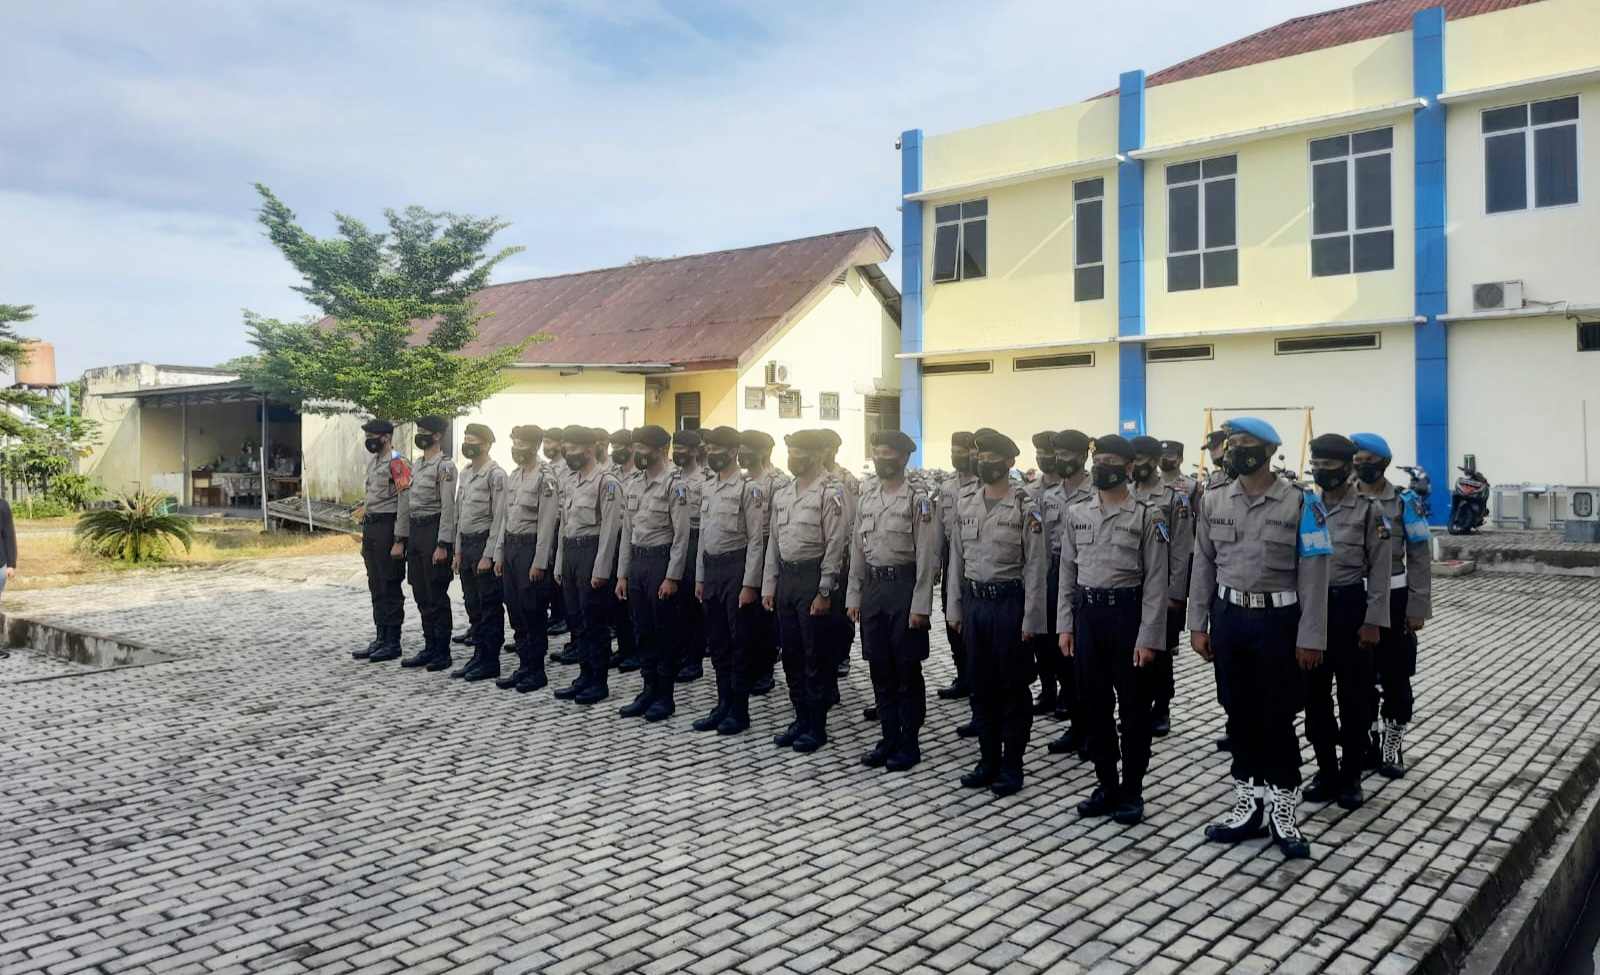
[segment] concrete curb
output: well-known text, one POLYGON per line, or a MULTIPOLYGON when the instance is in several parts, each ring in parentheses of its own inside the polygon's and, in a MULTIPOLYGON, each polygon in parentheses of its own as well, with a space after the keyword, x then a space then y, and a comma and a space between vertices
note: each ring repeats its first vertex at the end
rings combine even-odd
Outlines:
POLYGON ((56 660, 88 667, 70 673, 18 679, 6 683, 19 684, 78 677, 170 662, 179 659, 179 655, 68 626, 11 615, 0 615, 0 627, 6 647, 34 650, 56 660))

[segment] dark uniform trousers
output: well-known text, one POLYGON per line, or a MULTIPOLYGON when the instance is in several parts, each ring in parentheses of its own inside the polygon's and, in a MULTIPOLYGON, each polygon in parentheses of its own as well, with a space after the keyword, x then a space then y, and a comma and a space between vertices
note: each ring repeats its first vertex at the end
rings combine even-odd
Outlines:
POLYGON ((706 641, 720 693, 724 695, 747 695, 751 684, 761 675, 754 666, 752 638, 766 615, 758 600, 743 608, 739 607, 747 550, 739 549, 731 552, 704 556, 703 607, 706 641))
POLYGON ((529 578, 537 545, 537 535, 508 533, 505 537, 504 555, 503 596, 519 653, 532 652, 541 660, 548 651, 547 582, 535 583, 529 578))
POLYGON ((1416 673, 1418 650, 1417 635, 1409 631, 1406 625, 1408 601, 1408 589, 1396 588, 1390 592, 1390 626, 1380 630, 1380 640, 1375 660, 1377 682, 1382 691, 1381 700, 1381 716, 1387 720, 1408 724, 1413 717, 1414 701, 1411 679, 1416 673))
MULTIPOLYGON (((830 628, 836 625, 830 615, 813 616, 810 611, 813 600, 820 592, 821 559, 781 562, 774 604, 782 649, 782 663, 792 705, 803 728, 820 725, 830 701, 829 695, 832 688, 834 660, 830 628)), ((843 602, 842 593, 835 593, 833 603, 837 605, 843 602)))
POLYGON ((609 631, 616 636, 616 654, 614 660, 610 658, 609 648, 610 644, 609 635, 607 639, 607 664, 614 664, 623 660, 638 660, 638 648, 635 629, 630 608, 614 598, 615 584, 618 580, 614 577, 610 582, 610 590, 613 594, 609 604, 611 614, 609 631))
MULTIPOLYGON (((830 635, 833 645, 834 668, 847 662, 857 634, 856 625, 843 610, 843 597, 846 584, 842 581, 833 601, 833 611, 828 615, 831 622, 830 635)), ((850 573, 851 553, 847 543, 843 556, 843 560, 838 578, 848 580, 850 573)), ((838 694, 838 678, 836 670, 831 682, 832 689, 831 694, 836 698, 838 694)))
POLYGON ((1054 707, 1071 706, 1074 702, 1066 695, 1071 694, 1071 679, 1066 676, 1070 662, 1061 656, 1056 636, 1057 626, 1056 602, 1059 590, 1059 552, 1050 557, 1047 584, 1047 631, 1029 641, 1039 675, 1041 704, 1054 707))
POLYGON ((463 600, 468 616, 473 645, 497 663, 505 638, 505 619, 501 580, 494 576, 492 567, 486 572, 478 572, 478 563, 483 558, 488 539, 487 532, 461 535, 461 573, 463 600))
MULTIPOLYGON (((449 558, 438 564, 433 563, 433 554, 438 545, 439 515, 411 520, 406 552, 405 565, 426 640, 442 640, 442 646, 448 647, 452 628, 452 613, 448 590, 453 574, 449 558)), ((446 543, 446 553, 451 549, 446 543)))
POLYGON ((374 626, 402 626, 404 617, 404 600, 402 586, 405 575, 405 560, 392 557, 391 551, 395 540, 396 515, 392 513, 366 514, 362 524, 362 552, 372 605, 374 626))
POLYGON ((1262 782, 1282 788, 1294 788, 1301 784, 1299 739, 1293 723, 1302 705, 1305 684, 1295 654, 1300 614, 1298 606, 1256 609, 1240 607, 1215 596, 1211 612, 1211 639, 1222 689, 1232 707, 1229 724, 1233 745, 1232 776, 1239 780, 1262 782))
MULTIPOLYGON (((946 629, 953 664, 955 668, 958 682, 967 683, 967 667, 968 659, 965 634, 950 628, 947 624, 946 629)), ((951 545, 947 540, 941 554, 940 595, 943 601, 945 587, 952 585, 959 584, 959 580, 952 581, 949 576, 949 567, 951 551, 951 545)))
POLYGON ((629 572, 627 609, 630 615, 640 662, 643 700, 672 702, 674 698, 674 681, 680 665, 679 609, 682 592, 681 583, 678 594, 664 599, 659 597, 659 590, 666 577, 671 548, 670 544, 655 546, 632 546, 629 572))
POLYGON ((562 588, 569 610, 568 624, 575 637, 579 654, 579 674, 577 683, 582 687, 608 688, 608 672, 610 645, 609 626, 614 616, 614 585, 595 589, 591 584, 600 541, 597 536, 569 537, 563 541, 562 588))
POLYGON ((1150 666, 1151 672, 1150 684, 1152 688, 1151 700, 1154 714, 1169 715, 1171 702, 1175 694, 1175 679, 1174 666, 1181 634, 1186 624, 1187 602, 1177 608, 1167 607, 1165 622, 1166 653, 1158 654, 1150 666))
POLYGON ((1119 790, 1118 762, 1121 757, 1121 782, 1131 794, 1140 794, 1151 754, 1150 703, 1155 680, 1132 664, 1141 622, 1142 587, 1117 589, 1079 589, 1074 595, 1074 659, 1079 694, 1078 719, 1087 737, 1088 747, 1101 786, 1109 794, 1119 790), (1115 713, 1120 711, 1120 749, 1115 713))
POLYGON ((996 771, 1004 769, 1020 773, 1032 723, 1031 685, 1035 676, 1035 663, 1030 648, 1024 645, 1021 636, 1025 602, 1024 586, 1021 580, 990 583, 963 582, 963 631, 968 654, 967 672, 973 688, 973 715, 978 726, 982 764, 996 771))
POLYGON ((1327 775, 1342 774, 1346 783, 1358 783, 1374 710, 1374 651, 1360 646, 1358 633, 1365 620, 1367 607, 1365 585, 1359 584, 1331 587, 1329 596, 1327 649, 1322 665, 1306 674, 1305 735, 1313 750, 1319 770, 1327 775), (1338 720, 1334 713, 1334 687, 1337 682, 1338 720), (1343 763, 1339 762, 1339 745, 1343 751, 1343 763))
POLYGON ((883 742, 894 750, 916 748, 926 709, 922 663, 929 655, 929 631, 910 629, 910 610, 916 582, 916 565, 884 567, 865 566, 865 582, 861 593, 860 628, 864 654, 868 662, 878 708, 883 742))
POLYGON ((697 581, 696 564, 700 535, 699 530, 691 530, 683 580, 680 586, 680 598, 678 604, 678 628, 681 663, 686 664, 706 659, 708 648, 705 613, 703 605, 693 597, 697 581))

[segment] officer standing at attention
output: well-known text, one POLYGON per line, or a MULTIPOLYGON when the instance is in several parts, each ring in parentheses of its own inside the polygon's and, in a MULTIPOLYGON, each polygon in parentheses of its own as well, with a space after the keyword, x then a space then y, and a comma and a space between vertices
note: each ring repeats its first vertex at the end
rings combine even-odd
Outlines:
POLYGON ((644 716, 647 721, 660 722, 675 713, 675 680, 681 666, 680 599, 689 549, 690 519, 688 489, 679 469, 666 462, 672 436, 661 426, 646 425, 632 432, 634 465, 639 473, 624 483, 624 505, 616 596, 630 612, 640 660, 641 690, 637 697, 618 711, 622 717, 644 716))
POLYGON ((1317 498, 1274 474, 1269 462, 1281 439, 1269 422, 1246 416, 1227 422, 1228 464, 1238 477, 1230 486, 1209 491, 1203 499, 1196 541, 1193 581, 1195 592, 1214 596, 1189 602, 1191 645, 1203 659, 1215 661, 1234 708, 1233 762, 1234 800, 1228 817, 1205 828, 1209 840, 1232 843, 1261 836, 1265 828, 1287 858, 1309 857, 1309 845, 1298 829, 1297 814, 1301 783, 1299 743, 1293 720, 1303 701, 1305 673, 1320 666, 1326 642, 1329 546, 1325 512, 1317 498))
POLYGON ((1150 759, 1151 728, 1149 723, 1151 682, 1145 675, 1163 654, 1167 587, 1170 574, 1169 534, 1162 510, 1128 489, 1141 448, 1118 435, 1096 439, 1092 499, 1073 504, 1067 511, 1060 558, 1060 590, 1056 613, 1060 622, 1059 651, 1077 668, 1082 716, 1099 785, 1076 809, 1081 817, 1111 816, 1119 823, 1130 826, 1143 820, 1143 781, 1150 759), (1116 713, 1120 712, 1120 749, 1116 713))
POLYGON ((454 462, 443 454, 443 437, 450 424, 443 416, 425 416, 417 419, 414 443, 422 451, 407 492, 408 519, 406 567, 423 632, 424 644, 422 651, 401 661, 404 668, 426 667, 431 672, 450 668, 452 616, 448 590, 452 575, 452 553, 456 531, 456 496, 457 472, 454 462))
POLYGON ((556 546, 557 480, 550 468, 541 460, 539 448, 545 432, 537 425, 522 425, 512 428, 512 457, 517 466, 507 477, 507 511, 494 547, 496 567, 502 574, 503 595, 512 626, 519 665, 511 674, 495 682, 497 687, 525 693, 541 689, 547 685, 545 661, 548 650, 546 577, 556 546))
POLYGON ((1194 537, 1191 487, 1181 479, 1168 483, 1159 467, 1167 451, 1164 442, 1148 436, 1139 436, 1130 441, 1134 452, 1132 471, 1134 497, 1160 509, 1169 533, 1168 555, 1170 564, 1167 588, 1168 606, 1163 620, 1164 652, 1157 655, 1141 675, 1150 685, 1150 715, 1152 736, 1162 737, 1170 732, 1170 706, 1175 690, 1173 661, 1185 615, 1188 584, 1194 537))
POLYGON ((936 508, 940 517, 941 535, 941 596, 945 608, 947 636, 955 672, 953 683, 935 692, 940 699, 949 700, 968 698, 972 692, 967 674, 968 661, 964 636, 950 621, 949 606, 954 590, 959 587, 959 580, 951 576, 949 565, 954 539, 959 532, 959 502, 964 493, 978 490, 979 483, 974 472, 975 462, 974 433, 966 431, 952 433, 950 452, 954 476, 941 481, 936 508))
MULTIPOLYGON (((771 456, 775 443, 770 435, 758 430, 742 431, 738 464, 758 486, 767 503, 768 524, 764 525, 760 544, 764 555, 770 534, 771 503, 778 490, 790 482, 789 477, 772 465, 771 456)), ((780 636, 775 613, 763 606, 757 618, 756 630, 752 633, 751 658, 753 673, 750 694, 765 695, 775 687, 774 672, 777 662, 780 636)))
POLYGON ((506 512, 506 473, 488 454, 495 437, 487 425, 472 423, 465 426, 461 454, 470 462, 459 479, 457 537, 452 569, 461 576, 463 597, 475 651, 466 665, 450 674, 471 682, 500 677, 500 655, 504 640, 504 609, 492 542, 500 533, 506 512))
MULTIPOLYGON (((1226 451, 1227 434, 1221 429, 1206 434, 1205 445, 1211 466, 1206 478, 1200 483, 1195 508, 1198 534, 1198 515, 1201 500, 1207 492, 1225 487, 1233 481, 1233 474, 1227 466, 1226 451)), ((1218 704, 1222 707, 1225 715, 1224 734, 1214 742, 1217 751, 1228 752, 1232 751, 1233 722, 1231 703, 1219 670, 1213 663, 1213 676, 1218 704)), ((1211 599, 1210 593, 1201 593, 1199 598, 1205 600, 1211 599)))
POLYGON ((1391 537, 1377 502, 1353 489, 1352 460, 1358 448, 1350 439, 1337 434, 1325 434, 1310 441, 1313 475, 1328 515, 1327 525, 1332 543, 1328 619, 1328 643, 1323 665, 1307 674, 1305 732, 1319 767, 1303 797, 1312 802, 1338 801, 1343 808, 1356 809, 1363 804, 1361 779, 1369 729, 1376 711, 1373 652, 1380 638, 1380 628, 1389 624, 1391 537), (1338 684, 1338 720, 1334 713, 1333 684, 1338 684))
POLYGON ((1035 450, 1035 461, 1034 476, 1027 479, 1028 486, 1038 494, 1048 487, 1058 482, 1059 478, 1055 473, 1055 466, 1053 440, 1055 431, 1046 431, 1035 433, 1031 439, 1035 450))
POLYGON ((692 724, 696 731, 715 731, 724 735, 736 734, 749 728, 748 698, 754 673, 754 642, 764 614, 760 601, 765 555, 763 540, 768 524, 768 500, 758 483, 742 473, 736 459, 740 448, 740 431, 724 425, 705 432, 706 462, 715 478, 703 487, 701 503, 702 539, 697 555, 695 594, 705 613, 707 642, 716 678, 718 703, 709 713, 692 724))
POLYGON ((561 533, 557 556, 557 575, 572 610, 568 625, 576 632, 580 671, 574 683, 555 692, 554 697, 584 705, 594 704, 609 697, 609 626, 613 617, 614 569, 621 528, 622 489, 615 475, 605 470, 597 459, 598 445, 608 440, 603 430, 569 425, 564 432, 564 459, 574 475, 567 490, 562 496, 561 533))
POLYGON ((1392 531, 1401 534, 1391 546, 1390 619, 1382 631, 1376 657, 1377 680, 1381 693, 1378 771, 1389 779, 1400 778, 1405 772, 1403 742, 1405 730, 1413 716, 1414 700, 1411 679, 1417 670, 1418 635, 1431 615, 1431 534, 1420 497, 1387 481, 1385 474, 1393 455, 1385 439, 1376 433, 1356 433, 1351 438, 1359 449, 1353 459, 1359 492, 1376 500, 1392 531))
MULTIPOLYGON (((825 445, 821 459, 823 470, 841 482, 845 489, 847 525, 855 525, 861 490, 860 478, 837 463, 837 453, 842 444, 842 439, 836 431, 830 428, 822 428, 817 431, 824 437, 825 445)), ((831 695, 832 703, 838 703, 838 680, 848 675, 850 667, 850 651, 855 642, 856 624, 847 614, 839 613, 834 617, 836 624, 832 637, 837 661, 831 695)), ((842 578, 849 579, 851 551, 847 544, 842 578)))
POLYGON ((368 584, 376 637, 366 648, 352 653, 354 659, 381 662, 401 658, 400 635, 404 614, 404 600, 401 586, 405 575, 405 533, 409 520, 407 490, 410 485, 410 470, 405 461, 392 447, 393 424, 386 420, 374 419, 362 425, 365 447, 371 458, 365 469, 365 497, 356 515, 362 526, 362 553, 368 584))
MULTIPOLYGON (((1087 463, 1092 440, 1078 429, 1057 432, 1052 441, 1057 483, 1045 491, 1041 504, 1048 543, 1049 565, 1047 609, 1051 634, 1059 634, 1061 629, 1056 613, 1060 595, 1059 580, 1060 558, 1067 512, 1073 504, 1093 498, 1091 479, 1087 463)), ((1077 723, 1078 692, 1075 663, 1060 654, 1058 645, 1053 642, 1048 665, 1058 688, 1055 700, 1054 717, 1058 720, 1074 720, 1073 724, 1047 746, 1051 754, 1079 753, 1082 759, 1088 759, 1088 743, 1083 727, 1077 723)), ((1046 679, 1042 671, 1041 682, 1046 679)))
POLYGON ((922 663, 927 657, 934 579, 937 572, 939 530, 933 498, 906 478, 906 465, 917 444, 899 431, 878 431, 871 438, 875 475, 863 485, 855 527, 850 536, 852 553, 846 603, 848 615, 860 625, 864 654, 869 664, 881 730, 880 742, 862 758, 863 765, 907 771, 921 760, 919 737, 926 709, 922 663))
MULTIPOLYGON (((546 431, 543 443, 543 453, 546 464, 547 473, 555 477, 558 493, 571 477, 572 473, 565 462, 562 450, 564 428, 557 427, 546 431)), ((568 633, 567 612, 563 595, 554 581, 555 573, 550 571, 543 579, 546 590, 546 602, 550 609, 549 636, 559 636, 568 633)), ((556 538, 559 539, 559 513, 560 505, 558 496, 556 507, 557 511, 556 538)))
POLYGON ((780 488, 773 500, 762 593, 764 607, 777 614, 785 675, 796 720, 774 740, 775 745, 805 753, 816 751, 827 742, 826 724, 835 663, 829 638, 836 624, 831 615, 842 612, 846 581, 842 573, 849 529, 844 486, 823 469, 821 461, 828 440, 817 430, 802 430, 785 437, 794 480, 780 488))
POLYGON ((694 594, 697 580, 698 548, 701 529, 701 501, 704 487, 711 477, 703 465, 704 455, 703 436, 699 430, 680 430, 672 435, 672 463, 679 469, 687 492, 690 521, 689 547, 683 583, 684 595, 679 601, 681 667, 675 679, 682 684, 697 681, 703 676, 703 664, 707 650, 703 607, 694 594))
MULTIPOLYGON (((1032 645, 1040 686, 1038 698, 1033 702, 1033 715, 1038 716, 1054 714, 1059 700, 1059 652, 1056 647, 1054 632, 1056 570, 1052 564, 1048 575, 1047 613, 1048 631, 1034 638, 1032 645)), ((1033 435, 1032 441, 1035 451, 1036 475, 1027 482, 1031 496, 1038 499, 1047 539, 1053 537, 1054 521, 1065 512, 1051 507, 1048 497, 1061 480, 1055 469, 1054 431, 1041 431, 1033 435)))
POLYGON ((981 757, 977 766, 960 781, 968 788, 989 787, 999 797, 1016 793, 1023 785, 1023 761, 1032 721, 1030 686, 1034 677, 1034 661, 1027 641, 1046 630, 1047 547, 1039 505, 1022 486, 1008 479, 1019 450, 1010 438, 989 429, 975 434, 980 489, 963 494, 960 503, 958 532, 954 535, 950 571, 958 583, 949 601, 953 622, 966 636, 981 757))
MULTIPOLYGON (((613 614, 609 631, 615 635, 616 645, 614 655, 608 651, 608 665, 623 674, 638 670, 640 666, 637 643, 630 610, 624 601, 616 600, 611 603, 613 614)), ((597 447, 597 460, 609 445, 610 455, 606 468, 623 486, 640 474, 633 464, 632 435, 629 429, 620 429, 607 434, 601 429, 602 438, 597 447)), ((620 579, 612 578, 611 587, 615 589, 620 579)), ((617 530, 621 530, 620 520, 617 530)))

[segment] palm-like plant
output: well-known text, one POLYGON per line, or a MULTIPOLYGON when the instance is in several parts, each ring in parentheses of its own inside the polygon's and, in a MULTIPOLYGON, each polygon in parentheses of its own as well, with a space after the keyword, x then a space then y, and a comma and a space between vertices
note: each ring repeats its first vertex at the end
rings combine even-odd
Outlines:
POLYGON ((86 512, 79 519, 75 531, 79 545, 99 555, 131 563, 160 561, 172 553, 175 543, 180 543, 186 552, 190 550, 194 533, 189 519, 169 514, 164 510, 170 499, 166 495, 141 491, 120 496, 113 507, 86 512))

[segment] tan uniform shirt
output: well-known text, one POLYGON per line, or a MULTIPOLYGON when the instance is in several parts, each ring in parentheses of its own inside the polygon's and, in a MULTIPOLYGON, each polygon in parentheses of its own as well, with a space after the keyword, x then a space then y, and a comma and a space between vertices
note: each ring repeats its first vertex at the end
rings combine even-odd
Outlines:
POLYGON ((679 469, 688 492, 688 503, 691 531, 698 532, 701 528, 701 502, 705 488, 714 477, 710 471, 702 467, 679 469))
POLYGON ((1036 502, 1021 484, 1010 482, 1007 494, 991 508, 986 503, 982 486, 963 491, 959 503, 958 530, 952 537, 950 572, 953 582, 947 586, 947 617, 951 623, 962 621, 961 580, 983 583, 1021 580, 1025 584, 1023 631, 1032 635, 1047 632, 1048 544, 1044 536, 1042 515, 1036 502))
POLYGON ((454 462, 441 453, 432 459, 424 457, 413 468, 412 482, 406 493, 410 522, 437 515, 440 519, 436 541, 441 545, 454 545, 457 521, 456 496, 458 473, 454 462))
POLYGON ((1093 489, 1087 472, 1081 472, 1073 481, 1059 480, 1045 491, 1041 499, 1041 510, 1045 525, 1045 533, 1052 558, 1058 560, 1061 552, 1067 511, 1074 504, 1093 498, 1093 489))
POLYGON ((1169 553, 1168 530, 1161 509, 1134 497, 1132 492, 1120 502, 1107 505, 1098 491, 1088 500, 1075 503, 1068 509, 1060 560, 1060 584, 1057 599, 1057 626, 1059 633, 1073 633, 1074 612, 1073 597, 1075 588, 1118 589, 1142 587, 1140 622, 1135 647, 1163 651, 1166 647, 1165 632, 1169 553))
POLYGON ((1281 478, 1274 478, 1266 492, 1254 498, 1246 494, 1237 480, 1205 493, 1197 527, 1192 590, 1197 598, 1189 600, 1188 629, 1205 632, 1210 622, 1210 598, 1219 585, 1248 593, 1296 592, 1300 614, 1296 647, 1325 650, 1329 561, 1326 556, 1301 556, 1299 532, 1306 495, 1281 478))
POLYGON ((874 476, 863 483, 854 530, 850 534, 851 560, 846 602, 846 609, 859 609, 869 567, 915 566, 915 578, 910 613, 930 616, 934 583, 940 560, 938 519, 935 502, 924 490, 908 481, 903 481, 892 490, 874 476))
POLYGON ((488 534, 489 540, 484 551, 484 557, 494 557, 493 541, 499 534, 505 517, 507 474, 492 458, 481 469, 469 465, 459 478, 457 503, 458 517, 457 542, 469 535, 488 534))
MULTIPOLYGON (((975 476, 958 473, 944 479, 939 486, 936 507, 940 529, 939 538, 942 553, 945 546, 953 547, 953 540, 959 533, 959 511, 961 497, 970 490, 975 490, 979 483, 975 476)), ((950 610, 951 591, 959 586, 959 578, 952 572, 949 577, 942 580, 942 595, 947 621, 950 610)))
POLYGON ((831 592, 845 582, 841 575, 849 528, 847 521, 845 489, 841 482, 824 472, 807 485, 792 481, 780 488, 773 500, 762 593, 764 597, 776 595, 781 563, 821 559, 820 592, 831 592))
POLYGON ((369 458, 365 468, 365 492, 362 506, 366 514, 397 514, 397 529, 403 533, 409 526, 409 510, 405 493, 399 490, 391 475, 390 464, 391 460, 400 458, 400 453, 392 451, 386 453, 381 451, 369 458))
POLYGON ((659 475, 652 477, 642 471, 624 485, 625 505, 623 515, 618 577, 627 578, 632 563, 631 554, 633 546, 648 547, 670 545, 666 579, 681 583, 686 568, 690 526, 687 485, 679 470, 665 465, 659 475))
POLYGON ((506 535, 535 535, 536 545, 533 566, 548 569, 557 544, 558 480, 554 470, 542 462, 536 462, 532 469, 516 468, 507 477, 507 510, 503 525, 495 540, 494 549, 496 561, 503 561, 506 535))
POLYGON ((1166 484, 1157 479, 1149 485, 1133 484, 1133 494, 1136 499, 1159 508, 1168 529, 1169 540, 1168 551, 1169 567, 1166 591, 1169 599, 1183 600, 1187 598, 1190 562, 1194 540, 1194 520, 1188 493, 1180 486, 1166 484))
POLYGON ((1325 494, 1322 499, 1328 512, 1328 527, 1333 549, 1329 572, 1329 586, 1365 585, 1367 608, 1365 623, 1382 627, 1390 624, 1389 577, 1392 539, 1377 502, 1351 489, 1336 503, 1329 504, 1325 494))
POLYGON ((1431 540, 1412 542, 1406 537, 1403 507, 1405 503, 1395 485, 1387 482, 1382 492, 1368 496, 1377 500, 1392 537, 1390 579, 1388 584, 1391 589, 1404 588, 1408 590, 1406 614, 1409 618, 1431 619, 1431 567, 1432 557, 1431 540))
POLYGON ((616 477, 597 464, 585 475, 574 473, 566 490, 557 492, 561 503, 561 524, 556 566, 560 573, 565 544, 570 539, 599 537, 599 543, 592 578, 612 579, 620 536, 622 513, 622 489, 616 477))
POLYGON ((704 580, 706 555, 722 555, 742 549, 746 551, 742 583, 744 587, 758 589, 762 586, 765 557, 764 535, 769 517, 767 500, 756 482, 749 477, 737 473, 728 478, 716 477, 702 488, 701 509, 701 538, 697 553, 696 580, 704 580))

